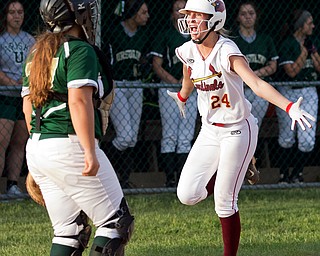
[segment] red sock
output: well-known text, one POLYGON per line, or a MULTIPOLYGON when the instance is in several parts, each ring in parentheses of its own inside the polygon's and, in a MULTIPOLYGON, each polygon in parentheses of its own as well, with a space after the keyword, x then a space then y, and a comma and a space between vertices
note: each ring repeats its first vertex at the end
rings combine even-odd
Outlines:
POLYGON ((239 212, 236 212, 236 213, 229 217, 225 218, 220 218, 221 225, 222 227, 222 233, 224 245, 224 256, 236 256, 237 254, 240 238, 241 228, 239 212))
POLYGON ((216 172, 209 181, 207 185, 206 184, 206 189, 208 193, 207 197, 209 197, 212 193, 213 195, 214 188, 216 177, 216 172))

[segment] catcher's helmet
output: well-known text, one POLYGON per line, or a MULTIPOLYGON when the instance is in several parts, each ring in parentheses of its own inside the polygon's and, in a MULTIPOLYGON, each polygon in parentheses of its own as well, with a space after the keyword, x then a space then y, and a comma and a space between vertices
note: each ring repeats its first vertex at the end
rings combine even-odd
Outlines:
POLYGON ((206 31, 211 30, 217 31, 223 28, 224 25, 226 20, 226 9, 223 0, 188 0, 184 9, 179 10, 179 12, 186 15, 183 19, 179 19, 178 22, 179 29, 182 34, 190 34, 190 32, 187 26, 187 21, 186 23, 187 16, 190 11, 208 14, 212 16, 211 17, 210 19, 206 21, 208 29, 206 31))
POLYGON ((86 36, 89 43, 94 44, 95 40, 95 36, 98 19, 98 6, 96 0, 41 0, 40 5, 40 14, 43 20, 48 27, 51 32, 56 33, 67 30, 75 23, 81 26, 86 36))

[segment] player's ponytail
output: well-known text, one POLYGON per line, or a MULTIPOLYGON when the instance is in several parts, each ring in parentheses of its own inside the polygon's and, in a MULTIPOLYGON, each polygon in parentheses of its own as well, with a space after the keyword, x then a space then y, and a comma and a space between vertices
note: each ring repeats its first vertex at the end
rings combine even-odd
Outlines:
POLYGON ((52 79, 52 62, 55 55, 58 49, 62 42, 63 38, 63 33, 57 33, 45 32, 37 37, 36 42, 31 51, 31 57, 29 81, 30 94, 30 98, 35 107, 40 107, 44 105, 48 98, 49 92, 52 85, 51 81, 52 79))

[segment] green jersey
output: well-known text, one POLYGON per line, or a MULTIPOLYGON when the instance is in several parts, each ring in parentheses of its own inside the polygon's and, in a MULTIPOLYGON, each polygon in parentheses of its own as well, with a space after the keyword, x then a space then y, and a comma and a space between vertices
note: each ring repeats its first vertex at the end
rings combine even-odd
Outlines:
MULTIPOLYGON (((66 96, 68 92, 68 88, 79 88, 83 86, 93 86, 100 92, 106 91, 108 85, 105 79, 99 82, 101 67, 96 54, 92 46, 85 42, 80 40, 71 40, 60 46, 52 62, 52 91, 66 96)), ((32 128, 30 133, 39 133, 49 135, 46 137, 64 137, 70 134, 75 134, 75 132, 71 119, 68 103, 55 98, 47 101, 41 109, 41 122, 40 131, 36 129, 36 110, 33 105, 33 110, 31 124, 32 128)), ((29 84, 28 77, 30 72, 29 67, 30 61, 25 65, 24 72, 24 81, 22 91, 22 97, 23 97, 29 94, 29 84)), ((102 134, 100 126, 100 121, 98 115, 98 110, 95 110, 95 134, 96 138, 100 138, 102 134)))
POLYGON ((280 47, 280 59, 279 64, 280 68, 279 72, 281 75, 281 80, 284 81, 315 81, 318 79, 318 75, 314 67, 314 65, 310 55, 308 55, 306 62, 304 66, 301 70, 294 78, 290 78, 283 70, 283 65, 286 64, 290 63, 294 63, 301 53, 301 48, 300 44, 295 38, 293 35, 291 35, 283 41, 280 47))
POLYGON ((174 77, 178 80, 180 80, 182 76, 182 62, 178 58, 175 53, 175 49, 183 44, 190 39, 190 36, 186 37, 179 33, 172 25, 162 33, 159 33, 155 40, 153 44, 153 48, 151 53, 156 56, 163 58, 163 68, 167 71, 174 77))
POLYGON ((273 40, 270 36, 263 34, 257 33, 255 40, 250 43, 244 40, 238 32, 238 33, 234 41, 237 45, 242 53, 244 54, 248 61, 250 68, 255 71, 265 66, 269 61, 273 60, 277 60, 279 57, 276 50, 273 40))
POLYGON ((147 44, 149 40, 149 37, 146 32, 147 30, 143 27, 139 27, 137 31, 134 35, 130 36, 125 32, 124 28, 121 23, 112 28, 115 33, 110 36, 108 41, 110 49, 111 55, 111 62, 113 70, 113 73, 115 80, 137 80, 140 78, 139 63, 141 59, 147 52, 147 44))

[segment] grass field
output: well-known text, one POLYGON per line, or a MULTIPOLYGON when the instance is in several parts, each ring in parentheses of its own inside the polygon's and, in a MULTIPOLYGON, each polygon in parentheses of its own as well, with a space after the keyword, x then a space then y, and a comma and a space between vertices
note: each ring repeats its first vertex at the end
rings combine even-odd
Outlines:
MULTIPOLYGON (((315 188, 272 190, 244 190, 240 192, 239 206, 242 223, 242 233, 238 256, 320 256, 320 188, 315 188)), ((165 194, 139 195, 128 195, 127 199, 136 218, 134 235, 126 250, 126 256, 222 256, 222 243, 219 219, 214 213, 212 197, 195 206, 185 206, 180 204, 173 192, 165 194)), ((51 225, 45 210, 30 200, 0 203, 0 256, 7 256, 17 255, 36 256, 49 255, 52 235, 51 225)), ((89 250, 85 250, 84 256, 88 256, 89 250)))

